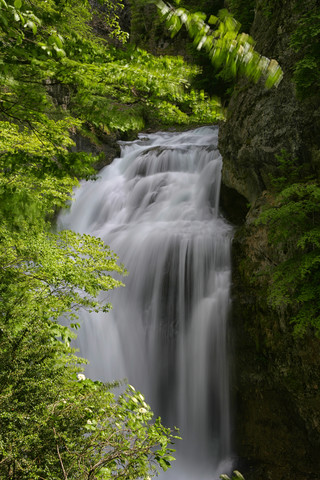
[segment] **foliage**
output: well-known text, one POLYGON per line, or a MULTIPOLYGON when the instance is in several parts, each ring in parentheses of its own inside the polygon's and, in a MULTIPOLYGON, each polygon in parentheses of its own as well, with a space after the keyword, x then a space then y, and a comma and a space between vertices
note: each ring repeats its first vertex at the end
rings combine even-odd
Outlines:
POLYGON ((195 122, 211 122, 222 118, 222 111, 218 101, 210 102, 208 97, 195 96, 191 90, 188 78, 198 72, 198 68, 186 65, 182 58, 168 56, 157 58, 139 49, 128 49, 125 54, 117 54, 118 58, 107 64, 91 67, 85 78, 78 70, 70 61, 63 60, 67 67, 57 74, 58 81, 69 82, 77 85, 77 91, 74 97, 71 107, 77 114, 96 127, 109 130, 141 130, 145 125, 146 120, 151 118, 163 123, 176 123, 189 124, 195 122), (206 119, 204 113, 208 111, 208 101, 211 108, 206 119), (175 115, 171 116, 171 110, 175 110, 175 115))
POLYGON ((320 188, 318 183, 312 179, 312 172, 306 171, 303 165, 300 165, 284 151, 277 157, 279 162, 278 175, 273 181, 276 194, 274 201, 268 205, 261 214, 258 220, 258 224, 268 225, 269 238, 270 242, 275 245, 280 253, 280 262, 272 268, 272 281, 269 293, 269 300, 274 307, 290 312, 295 334, 302 335, 312 328, 320 335, 320 204, 320 188))
POLYGON ((81 308, 96 311, 107 311, 110 307, 104 295, 97 294, 121 286, 122 282, 110 276, 125 273, 115 254, 98 239, 68 231, 52 233, 48 217, 70 197, 70 189, 77 182, 68 174, 69 166, 56 165, 54 154, 59 155, 59 148, 52 151, 52 144, 44 142, 42 157, 36 141, 32 144, 32 133, 28 139, 23 129, 20 138, 14 127, 3 122, 5 135, 2 146, 8 150, 1 158, 0 195, 0 300, 0 477, 11 479, 63 479, 133 478, 147 478, 157 465, 166 469, 173 458, 169 446, 173 438, 169 430, 164 428, 158 420, 150 424, 152 415, 142 396, 131 389, 117 399, 103 384, 89 380, 78 383, 76 379, 82 360, 75 356, 69 342, 75 335, 71 329, 77 329, 76 313, 81 308), (71 320, 70 329, 59 322, 63 315, 71 320))
POLYGON ((275 192, 279 193, 289 185, 296 183, 302 178, 306 178, 307 173, 306 170, 306 166, 299 164, 298 159, 293 157, 286 149, 282 149, 279 155, 275 155, 277 163, 276 176, 270 176, 272 187, 275 192))
POLYGON ((263 15, 268 18, 271 18, 274 13, 275 15, 276 8, 279 4, 280 3, 279 0, 265 0, 259 3, 259 7, 261 10, 263 15))
POLYGON ((231 478, 228 475, 224 474, 220 475, 220 478, 223 480, 245 480, 243 476, 239 471, 235 470, 236 471, 233 471, 231 478))
POLYGON ((304 13, 300 15, 297 28, 291 38, 291 47, 300 54, 300 58, 296 63, 294 70, 294 80, 296 84, 297 93, 300 98, 305 98, 318 94, 320 85, 320 12, 320 8, 317 3, 311 10, 309 9, 304 13))
POLYGON ((121 281, 113 279, 110 274, 124 274, 124 268, 118 264, 116 255, 98 239, 68 231, 52 233, 46 216, 65 202, 75 181, 68 174, 68 167, 52 174, 52 146, 44 141, 43 156, 39 155, 39 147, 31 135, 29 140, 23 130, 21 139, 12 125, 5 124, 3 144, 8 150, 1 158, 0 296, 1 302, 0 327, 0 477, 10 479, 67 479, 150 478, 157 465, 165 470, 173 459, 170 444, 175 437, 157 421, 151 422, 152 414, 142 395, 130 388, 117 399, 103 383, 83 379, 79 365, 81 361, 70 347, 70 341, 75 336, 71 329, 57 322, 63 315, 71 319, 71 328, 77 328, 76 313, 80 308, 97 311, 107 311, 110 307, 103 295, 98 298, 99 293, 122 285, 121 281), (14 137, 18 140, 14 151, 14 137))
POLYGON ((191 13, 184 8, 180 7, 175 8, 165 3, 161 0, 157 0, 156 4, 165 20, 168 27, 171 32, 172 36, 176 35, 184 24, 194 43, 199 50, 203 48, 207 53, 215 67, 220 67, 223 63, 230 75, 235 76, 242 73, 252 80, 256 82, 263 76, 265 79, 265 86, 269 88, 280 83, 282 76, 282 72, 277 62, 262 56, 255 51, 253 39, 248 35, 243 33, 239 33, 240 25, 230 14, 227 10, 221 10, 217 16, 211 15, 206 24, 207 15, 201 12, 191 13))
MULTIPOLYGON (((230 87, 232 82, 228 80, 227 70, 222 67, 218 70, 214 68, 205 52, 197 50, 193 44, 188 39, 188 34, 183 30, 179 32, 174 42, 170 41, 170 33, 163 27, 163 23, 158 13, 157 7, 153 4, 144 0, 135 0, 130 2, 130 12, 131 16, 130 27, 130 42, 141 48, 146 48, 150 51, 165 54, 184 51, 185 58, 191 63, 200 67, 199 72, 191 80, 191 85, 194 89, 203 90, 210 95, 218 96, 224 104, 226 97, 230 95, 230 87)), ((182 5, 191 10, 201 10, 208 14, 213 11, 217 11, 223 7, 223 0, 213 0, 210 4, 204 0, 199 1, 191 0, 184 0, 182 5)))
POLYGON ((0 445, 0 477, 11 479, 79 479, 142 478, 148 480, 158 465, 166 470, 173 459, 170 444, 176 437, 162 426, 159 419, 152 423, 152 413, 141 394, 130 387, 117 399, 104 384, 86 379, 81 373, 76 377, 79 359, 75 357, 63 336, 64 343, 58 340, 58 336, 68 332, 59 326, 44 322, 37 312, 30 318, 31 311, 28 304, 26 323, 15 330, 6 328, 1 334, 1 347, 11 347, 1 351, 2 367, 0 381, 1 428, 0 445))
POLYGON ((74 336, 72 330, 58 322, 62 315, 71 319, 71 328, 77 328, 76 313, 80 308, 97 311, 107 311, 110 307, 104 295, 97 298, 99 292, 110 290, 123 284, 111 277, 111 273, 123 274, 125 269, 117 263, 117 258, 99 239, 67 231, 51 233, 43 217, 47 204, 56 206, 65 200, 70 187, 67 181, 56 179, 56 183, 46 174, 35 176, 31 184, 32 172, 24 179, 16 171, 6 177, 2 185, 1 193, 6 205, 14 207, 9 217, 2 211, 0 234, 0 296, 1 300, 0 333, 0 477, 11 479, 49 479, 149 478, 157 465, 166 470, 173 459, 170 444, 176 437, 157 420, 151 424, 152 413, 141 395, 131 387, 117 399, 103 383, 83 379, 82 373, 76 378, 81 360, 75 354, 69 343, 74 336))
MULTIPOLYGON (((290 47, 295 51, 297 58, 293 70, 293 77, 296 87, 298 98, 303 99, 318 95, 320 83, 320 67, 319 63, 320 53, 320 11, 319 2, 312 0, 306 2, 292 2, 293 14, 293 18, 290 22, 295 22, 296 26, 290 40, 290 47)), ((244 31, 248 31, 253 21, 254 15, 254 9, 260 10, 265 17, 270 18, 283 8, 282 2, 275 0, 265 0, 263 1, 251 0, 247 2, 242 0, 228 0, 227 5, 230 11, 241 24, 244 31)))
MULTIPOLYGON (((46 2, 22 3, 18 0, 11 4, 4 1, 0 4, 0 49, 3 54, 0 63, 0 71, 2 75, 2 86, 0 90, 0 111, 6 120, 27 123, 30 128, 34 128, 34 122, 43 123, 48 115, 55 121, 64 117, 67 109, 72 116, 103 132, 116 131, 138 131, 144 127, 149 117, 161 119, 166 105, 171 104, 177 113, 177 120, 186 124, 202 121, 204 114, 199 115, 194 112, 194 103, 189 103, 190 89, 190 78, 198 72, 197 67, 189 67, 179 58, 169 57, 157 58, 140 50, 116 48, 95 35, 88 23, 94 18, 86 1, 46 2)), ((120 41, 124 41, 124 34, 120 32, 115 13, 109 20, 108 26, 120 41)), ((206 122, 211 122, 215 112, 221 118, 221 110, 216 101, 206 122)), ((207 110, 206 102, 199 98, 195 111, 207 110)))

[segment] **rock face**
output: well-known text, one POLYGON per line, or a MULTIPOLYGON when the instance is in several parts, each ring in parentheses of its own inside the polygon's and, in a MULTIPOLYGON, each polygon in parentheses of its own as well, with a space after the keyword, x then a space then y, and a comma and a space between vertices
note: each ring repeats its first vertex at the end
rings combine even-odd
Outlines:
POLYGON ((247 480, 267 479, 272 480, 304 480, 319 479, 320 460, 319 456, 320 446, 320 343, 318 339, 310 336, 299 340, 293 337, 289 318, 284 315, 277 315, 268 305, 266 297, 267 286, 263 277, 258 282, 259 274, 277 255, 275 249, 267 243, 267 230, 250 225, 248 219, 246 224, 238 229, 233 243, 233 298, 232 335, 234 356, 234 377, 233 382, 235 406, 235 435, 236 441, 235 450, 239 458, 239 468, 247 480))
MULTIPOLYGON (((296 27, 297 15, 294 6, 296 2, 292 0, 281 3, 271 18, 264 15, 258 4, 251 35, 257 40, 256 50, 269 57, 277 59, 284 71, 284 77, 278 88, 269 90, 264 89, 262 81, 257 85, 250 84, 243 80, 237 87, 229 105, 228 121, 220 129, 220 140, 219 147, 224 159, 223 181, 228 186, 234 188, 247 198, 249 202, 254 203, 264 190, 270 186, 270 176, 273 172, 277 162, 275 157, 283 148, 294 157, 299 158, 301 162, 318 163, 320 148, 319 132, 320 128, 320 106, 319 97, 302 102, 296 99, 294 85, 292 81, 292 72, 297 56, 289 46, 290 38, 296 27)), ((308 7, 312 9, 312 1, 308 7)))
MULTIPOLYGON (((283 149, 300 163, 309 163, 319 175, 320 139, 320 108, 319 97, 303 101, 297 100, 292 79, 292 72, 297 56, 289 46, 290 38, 296 27, 299 16, 295 1, 287 0, 282 2, 257 1, 254 21, 251 33, 257 42, 256 48, 261 54, 277 59, 284 71, 284 78, 277 89, 266 90, 261 83, 253 85, 244 80, 240 81, 231 100, 227 122, 220 127, 220 150, 224 159, 223 176, 224 189, 233 190, 250 204, 250 209, 242 226, 237 229, 233 246, 234 272, 233 287, 234 303, 232 323, 232 333, 235 362, 234 382, 235 388, 236 450, 240 458, 238 467, 248 480, 268 479, 273 480, 304 480, 319 479, 320 463, 320 341, 312 336, 299 339, 293 338, 289 316, 271 310, 267 303, 265 279, 252 281, 253 274, 258 273, 277 259, 278 252, 268 241, 265 228, 255 226, 254 222, 263 204, 277 165, 277 157, 283 149), (271 17, 266 11, 265 6, 269 3, 274 5, 271 17)), ((305 0, 303 9, 306 13, 316 6, 316 1, 305 0)), ((226 210, 232 213, 232 207, 227 205, 226 210)))

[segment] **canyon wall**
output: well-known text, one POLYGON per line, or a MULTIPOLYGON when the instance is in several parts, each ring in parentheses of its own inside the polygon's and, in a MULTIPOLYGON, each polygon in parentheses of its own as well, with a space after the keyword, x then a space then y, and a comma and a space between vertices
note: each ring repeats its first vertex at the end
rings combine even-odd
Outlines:
MULTIPOLYGON (((246 215, 245 221, 237 228, 233 245, 233 312, 231 324, 232 345, 234 362, 235 450, 239 456, 239 468, 248 480, 268 479, 273 480, 310 480, 319 478, 320 464, 320 342, 312 333, 300 339, 293 337, 289 314, 271 309, 267 299, 268 280, 261 273, 278 261, 279 253, 276 247, 269 243, 267 228, 255 225, 255 221, 270 194, 271 180, 277 173, 277 156, 284 150, 301 164, 308 164, 319 175, 320 145, 320 108, 319 95, 313 95, 303 100, 297 99, 296 88, 292 78, 294 67, 301 53, 297 53, 289 46, 292 36, 302 15, 312 11, 318 4, 314 1, 307 1, 297 9, 297 1, 288 0, 280 2, 256 1, 254 21, 250 32, 256 41, 256 47, 259 52, 278 61, 284 72, 284 78, 278 87, 266 91, 261 80, 256 86, 245 80, 239 80, 230 102, 227 121, 220 127, 219 147, 224 160, 223 175, 222 204, 226 203, 224 192, 233 192, 236 204, 243 204, 241 219, 246 215), (266 10, 266 3, 272 3, 272 12, 266 10)), ((225 208, 231 219, 234 214, 231 202, 225 208)))

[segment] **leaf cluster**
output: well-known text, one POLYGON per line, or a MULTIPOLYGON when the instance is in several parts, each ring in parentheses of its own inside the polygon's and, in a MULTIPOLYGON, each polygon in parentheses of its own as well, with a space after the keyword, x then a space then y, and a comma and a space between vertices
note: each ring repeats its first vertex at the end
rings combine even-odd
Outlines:
POLYGON ((320 188, 317 182, 311 181, 303 183, 293 183, 283 188, 276 198, 273 204, 263 211, 257 222, 268 226, 270 242, 280 251, 282 259, 279 264, 274 267, 272 273, 272 282, 269 292, 269 300, 274 307, 287 311, 291 316, 291 321, 294 325, 294 334, 303 335, 311 329, 319 336, 320 332, 320 197, 320 188))
POLYGON ((265 86, 268 88, 279 85, 283 75, 282 71, 277 62, 260 55, 254 48, 254 41, 248 34, 240 33, 240 24, 231 15, 227 10, 220 10, 217 16, 211 15, 207 20, 207 15, 202 12, 191 13, 186 9, 179 6, 175 8, 160 0, 155 2, 160 12, 164 19, 169 30, 173 36, 177 34, 183 25, 185 26, 194 43, 199 50, 203 48, 207 53, 212 63, 216 67, 223 65, 230 75, 234 77, 239 74, 243 74, 256 83, 263 76, 265 80, 265 86))
MULTIPOLYGON (((7 382, 2 378, 0 423, 2 428, 0 451, 1 458, 0 471, 2 478, 15 479, 79 479, 83 480, 124 478, 133 479, 140 478, 146 480, 157 471, 157 464, 166 469, 174 459, 170 446, 178 437, 162 426, 159 419, 152 423, 153 414, 141 394, 129 387, 118 398, 110 391, 110 387, 99 382, 86 379, 83 374, 76 375, 77 370, 75 357, 59 357, 56 346, 47 342, 42 346, 38 342, 27 362, 22 362, 22 357, 17 353, 15 360, 15 377, 9 370, 7 382), (65 359, 68 360, 67 376, 66 369, 65 359)), ((43 340, 48 337, 44 333, 43 340)))
POLYGON ((307 171, 307 166, 299 163, 298 158, 293 157, 286 149, 282 149, 279 155, 275 155, 276 162, 277 160, 276 174, 275 176, 271 175, 270 176, 273 192, 279 193, 288 186, 299 182, 302 178, 306 180, 308 176, 312 179, 312 173, 307 171))
POLYGON ((77 357, 70 343, 75 336, 74 329, 78 329, 77 310, 82 309, 105 312, 110 308, 106 296, 98 294, 123 285, 114 275, 124 275, 124 269, 118 262, 117 256, 97 238, 68 231, 53 233, 45 216, 49 207, 60 206, 68 197, 74 180, 66 175, 60 178, 46 172, 46 156, 43 171, 37 172, 34 165, 24 164, 25 179, 18 163, 9 166, 1 188, 0 269, 0 477, 11 479, 71 479, 147 478, 158 466, 167 468, 172 460, 170 445, 175 436, 157 420, 152 422, 152 414, 142 395, 131 388, 117 399, 103 383, 94 382, 80 374, 82 359, 77 357), (70 328, 61 323, 61 317, 67 318, 70 328))
POLYGON ((224 474, 220 475, 220 478, 223 480, 245 480, 243 476, 238 470, 234 470, 232 473, 231 479, 228 475, 224 474))
MULTIPOLYGON (((0 77, 2 74, 2 86, 0 90, 0 113, 4 119, 36 129, 39 123, 44 123, 44 117, 50 116, 54 122, 64 117, 67 110, 76 120, 73 128, 79 128, 78 120, 101 132, 120 131, 136 132, 144 127, 150 118, 167 124, 175 122, 186 124, 209 122, 222 117, 221 107, 217 101, 211 103, 210 113, 206 119, 207 103, 201 98, 190 100, 190 79, 198 72, 198 68, 188 66, 181 58, 167 57, 156 58, 141 50, 115 47, 95 35, 90 25, 95 13, 86 1, 44 2, 37 0, 34 4, 17 1, 12 5, 3 1, 0 6, 1 17, 0 28, 0 50, 3 54, 0 63, 0 77), (163 115, 168 105, 168 118, 163 115), (169 112, 176 112, 176 118, 169 112)), ((120 41, 126 41, 117 22, 117 3, 107 2, 107 26, 120 41)), ((52 131, 52 125, 47 129, 52 131)))

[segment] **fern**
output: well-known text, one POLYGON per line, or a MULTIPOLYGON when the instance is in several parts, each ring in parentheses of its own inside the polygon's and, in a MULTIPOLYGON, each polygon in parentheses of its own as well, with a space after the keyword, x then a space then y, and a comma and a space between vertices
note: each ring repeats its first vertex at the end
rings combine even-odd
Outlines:
POLYGON ((297 28, 291 38, 291 47, 302 57, 296 63, 294 71, 294 80, 296 84, 297 93, 300 98, 305 98, 319 94, 320 80, 320 5, 316 3, 313 9, 308 8, 308 11, 303 14, 299 20, 297 28))
POLYGON ((256 223, 267 225, 269 230, 269 239, 271 243, 276 244, 285 260, 275 267, 272 274, 272 282, 269 291, 269 301, 276 308, 285 308, 291 315, 291 320, 294 325, 294 334, 303 336, 311 327, 320 338, 320 186, 316 183, 294 183, 283 190, 277 197, 273 205, 264 210, 256 223))

